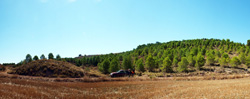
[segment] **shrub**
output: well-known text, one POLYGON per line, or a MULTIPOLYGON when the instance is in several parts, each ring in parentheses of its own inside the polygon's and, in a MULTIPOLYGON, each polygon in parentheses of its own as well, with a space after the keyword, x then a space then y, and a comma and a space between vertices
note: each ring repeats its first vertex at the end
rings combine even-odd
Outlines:
POLYGON ((3 63, 4 66, 13 65, 15 65, 15 63, 3 63))
POLYGON ((227 53, 223 53, 222 56, 224 58, 229 58, 229 55, 227 53))
POLYGON ((235 68, 236 67, 241 64, 240 60, 236 57, 233 57, 230 62, 230 65, 235 68))

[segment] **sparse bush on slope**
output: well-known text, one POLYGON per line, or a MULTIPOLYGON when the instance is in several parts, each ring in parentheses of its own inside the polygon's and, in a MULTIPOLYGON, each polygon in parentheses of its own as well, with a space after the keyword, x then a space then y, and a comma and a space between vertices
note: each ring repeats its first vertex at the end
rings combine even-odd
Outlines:
POLYGON ((83 71, 82 69, 70 63, 66 62, 59 61, 53 60, 36 60, 38 61, 33 61, 29 63, 23 65, 16 68, 11 73, 22 75, 36 76, 51 77, 71 77, 75 78, 82 77, 84 76, 83 71))

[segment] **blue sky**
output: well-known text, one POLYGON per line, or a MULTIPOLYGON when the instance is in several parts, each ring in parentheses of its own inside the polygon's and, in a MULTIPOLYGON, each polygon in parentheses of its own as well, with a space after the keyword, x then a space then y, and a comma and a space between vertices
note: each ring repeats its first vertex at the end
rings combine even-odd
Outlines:
POLYGON ((18 62, 25 58, 26 54, 37 55, 40 57, 42 53, 47 56, 51 51, 54 55, 59 54, 63 57, 74 57, 80 54, 103 54, 121 52, 131 50, 141 44, 154 43, 157 41, 161 42, 165 42, 173 40, 204 38, 230 39, 236 42, 246 43, 249 38, 250 28, 250 0, 0 0, 0 44, 1 48, 0 53, 0 63, 18 62))

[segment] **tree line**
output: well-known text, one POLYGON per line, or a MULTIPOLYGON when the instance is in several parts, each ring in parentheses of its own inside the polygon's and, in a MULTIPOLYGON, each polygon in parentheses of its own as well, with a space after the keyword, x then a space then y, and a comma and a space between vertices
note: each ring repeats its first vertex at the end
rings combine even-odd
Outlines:
POLYGON ((250 40, 248 40, 246 45, 244 44, 231 41, 228 39, 218 40, 220 39, 207 39, 202 39, 185 40, 179 41, 172 41, 164 43, 159 42, 140 45, 134 50, 118 54, 116 57, 110 56, 102 61, 98 63, 99 70, 105 73, 109 73, 121 69, 135 69, 140 72, 148 71, 151 72, 158 70, 169 73, 178 72, 188 72, 188 68, 195 68, 198 72, 204 65, 211 66, 216 64, 224 68, 224 66, 229 66, 235 68, 242 64, 244 64, 250 68, 250 40), (120 56, 122 60, 118 60, 120 56))
MULTIPOLYGON (((33 58, 30 54, 27 54, 25 58, 25 59, 15 65, 18 66, 19 66, 23 64, 26 64, 33 61, 47 59, 43 53, 40 57, 40 59, 36 54, 33 58)), ((63 60, 59 54, 55 56, 57 57, 55 59, 53 53, 49 53, 48 55, 48 59, 54 59, 59 61, 63 60)))
MULTIPOLYGON (((241 43, 231 41, 228 39, 209 39, 203 38, 205 39, 197 39, 177 41, 173 41, 161 43, 159 42, 140 45, 137 48, 130 51, 114 54, 98 55, 89 57, 85 56, 76 58, 61 58, 58 54, 55 59, 69 62, 78 66, 87 66, 85 65, 94 66, 98 66, 98 69, 103 73, 108 73, 116 71, 120 69, 134 69, 140 72, 148 71, 151 72, 158 70, 169 73, 178 72, 188 72, 188 68, 195 68, 198 72, 204 65, 211 66, 216 64, 222 67, 226 66, 230 66, 234 68, 238 67, 239 65, 244 64, 250 68, 250 40, 248 40, 246 45, 241 43)), ((34 56, 33 58, 28 54, 23 62, 25 63, 29 62, 33 60, 39 60, 38 56, 34 56)), ((54 59, 52 52, 48 56, 49 59, 54 59)), ((39 59, 46 59, 45 55, 41 55, 39 59)))

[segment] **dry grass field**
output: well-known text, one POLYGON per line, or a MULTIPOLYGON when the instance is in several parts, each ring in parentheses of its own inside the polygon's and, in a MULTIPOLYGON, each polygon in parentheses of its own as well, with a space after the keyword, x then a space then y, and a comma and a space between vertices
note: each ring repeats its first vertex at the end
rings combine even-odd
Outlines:
POLYGON ((45 81, 22 79, 4 78, 0 78, 0 99, 7 99, 11 98, 20 99, 34 98, 51 99, 94 99, 117 98, 123 98, 128 99, 126 98, 143 99, 147 98, 160 99, 178 99, 182 98, 189 99, 227 99, 234 98, 232 99, 250 98, 250 78, 249 77, 245 78, 236 79, 218 80, 195 80, 191 81, 183 80, 178 81, 174 80, 140 81, 123 81, 101 82, 90 83, 82 82, 57 82, 45 81))

